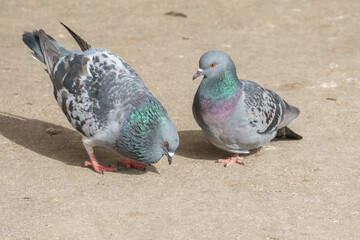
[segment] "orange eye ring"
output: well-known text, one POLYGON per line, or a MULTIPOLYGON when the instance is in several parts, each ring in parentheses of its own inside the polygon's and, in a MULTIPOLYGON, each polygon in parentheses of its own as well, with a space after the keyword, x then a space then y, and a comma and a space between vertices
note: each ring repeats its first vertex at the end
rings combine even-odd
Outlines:
POLYGON ((217 64, 213 63, 210 63, 212 64, 209 66, 213 67, 217 64))
POLYGON ((164 146, 167 147, 169 146, 168 142, 164 142, 164 146))

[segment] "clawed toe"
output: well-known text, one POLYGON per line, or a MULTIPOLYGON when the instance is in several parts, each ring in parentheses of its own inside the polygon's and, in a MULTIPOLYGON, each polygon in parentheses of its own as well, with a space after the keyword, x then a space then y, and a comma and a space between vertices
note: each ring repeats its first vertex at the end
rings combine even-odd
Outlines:
POLYGON ((224 159, 220 159, 216 160, 216 163, 225 163, 224 166, 225 167, 226 167, 236 162, 237 163, 241 165, 245 165, 241 160, 244 158, 238 154, 234 154, 232 157, 224 159))
POLYGON ((122 159, 118 161, 118 164, 122 164, 126 166, 127 169, 133 168, 144 171, 145 173, 146 169, 146 164, 140 163, 135 161, 131 159, 122 159))
POLYGON ((97 162, 95 162, 85 161, 84 164, 85 167, 92 166, 95 172, 96 172, 103 175, 104 173, 104 171, 110 172, 114 172, 119 171, 115 168, 111 168, 109 164, 109 166, 105 166, 101 165, 97 162))

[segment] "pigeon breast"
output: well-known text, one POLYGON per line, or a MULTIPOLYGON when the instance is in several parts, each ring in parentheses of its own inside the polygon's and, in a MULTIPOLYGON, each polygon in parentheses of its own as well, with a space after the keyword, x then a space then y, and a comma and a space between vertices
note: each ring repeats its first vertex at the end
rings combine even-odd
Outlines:
POLYGON ((193 110, 196 119, 202 122, 202 124, 211 124, 211 122, 221 122, 226 120, 229 116, 233 110, 239 99, 241 95, 241 85, 239 81, 235 78, 228 72, 225 72, 223 77, 219 80, 214 81, 214 80, 204 78, 199 87, 194 99, 193 110))

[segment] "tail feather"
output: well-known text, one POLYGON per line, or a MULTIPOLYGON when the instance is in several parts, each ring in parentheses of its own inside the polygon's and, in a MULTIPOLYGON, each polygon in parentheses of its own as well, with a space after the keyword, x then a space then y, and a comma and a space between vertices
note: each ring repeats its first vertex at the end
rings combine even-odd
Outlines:
POLYGON ((289 128, 288 127, 284 127, 280 129, 277 132, 276 138, 286 139, 290 139, 301 140, 302 138, 303 137, 293 131, 289 128))
MULTIPOLYGON (((33 32, 29 32, 25 31, 22 36, 22 39, 25 44, 32 50, 32 54, 35 59, 45 64, 44 54, 43 53, 40 45, 39 32, 41 31, 35 30, 33 32)), ((58 51, 61 57, 69 53, 69 51, 67 50, 58 43, 55 39, 48 35, 46 35, 47 37, 50 41, 55 47, 58 51)))
POLYGON ((44 57, 44 61, 47 67, 48 73, 52 73, 52 71, 55 65, 59 59, 60 58, 60 54, 58 49, 56 47, 50 40, 48 37, 48 36, 42 29, 40 30, 39 31, 39 39, 41 51, 42 52, 44 57))
POLYGON ((74 32, 68 27, 64 24, 65 23, 60 22, 69 32, 76 41, 83 52, 84 51, 89 50, 91 47, 91 45, 90 45, 78 35, 74 32))
POLYGON ((35 59, 45 64, 44 56, 43 56, 40 45, 39 36, 39 31, 36 30, 32 32, 24 32, 23 36, 22 34, 22 39, 25 44, 32 50, 32 54, 35 59))

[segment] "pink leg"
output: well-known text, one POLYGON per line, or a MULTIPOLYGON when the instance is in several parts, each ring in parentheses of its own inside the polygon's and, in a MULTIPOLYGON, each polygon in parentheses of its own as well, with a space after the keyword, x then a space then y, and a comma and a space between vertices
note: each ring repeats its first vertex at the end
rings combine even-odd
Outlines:
POLYGON ((140 163, 135 161, 131 159, 125 158, 126 159, 121 159, 117 162, 120 164, 124 164, 127 168, 133 168, 138 169, 144 171, 146 170, 146 164, 140 163))
POLYGON ((116 168, 112 168, 107 166, 100 165, 96 159, 95 154, 90 152, 88 152, 88 154, 90 158, 91 162, 89 161, 85 161, 84 164, 85 166, 89 166, 91 165, 97 173, 103 174, 104 171, 108 171, 113 172, 118 170, 116 168))
POLYGON ((215 162, 224 163, 224 167, 226 167, 234 163, 235 162, 241 165, 245 165, 244 164, 241 160, 245 157, 241 156, 238 156, 240 155, 236 153, 232 155, 232 157, 225 159, 219 159, 215 162))

